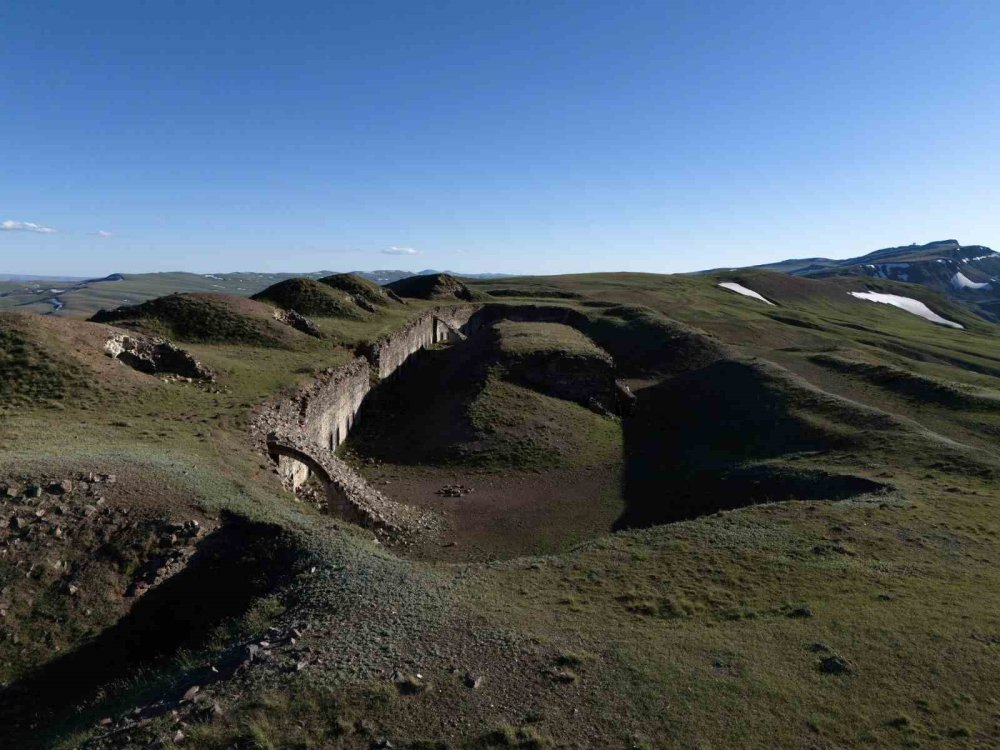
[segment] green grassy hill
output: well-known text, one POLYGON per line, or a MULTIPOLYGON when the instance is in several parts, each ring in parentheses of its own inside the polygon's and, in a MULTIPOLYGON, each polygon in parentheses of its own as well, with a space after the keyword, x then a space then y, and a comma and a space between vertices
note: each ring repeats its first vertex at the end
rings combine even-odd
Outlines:
POLYGON ((477 297, 464 282, 452 276, 445 274, 428 274, 409 277, 388 284, 386 288, 401 297, 434 300, 453 299, 471 301, 477 297))
MULTIPOLYGON (((921 286, 951 299, 952 303, 972 311, 980 317, 993 322, 1000 321, 1000 255, 989 248, 978 245, 963 246, 956 240, 942 240, 920 245, 912 245, 880 249, 859 257, 840 260, 821 258, 796 259, 761 265, 745 270, 765 270, 811 278, 847 277, 871 280, 877 283, 881 280, 898 281, 921 286)), ((723 269, 717 269, 709 273, 718 273, 723 269)))
POLYGON ((197 294, 172 294, 137 305, 123 306, 110 311, 102 310, 90 319, 95 322, 106 323, 152 335, 185 342, 246 344, 279 347, 294 346, 300 335, 293 329, 275 319, 272 307, 258 302, 230 295, 201 293, 197 294))

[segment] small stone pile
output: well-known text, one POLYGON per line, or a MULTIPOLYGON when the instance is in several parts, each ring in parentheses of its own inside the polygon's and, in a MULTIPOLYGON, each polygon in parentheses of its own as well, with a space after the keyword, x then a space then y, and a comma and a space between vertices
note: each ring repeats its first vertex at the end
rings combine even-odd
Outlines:
POLYGON ((284 310, 280 308, 275 308, 273 312, 273 317, 280 322, 290 326, 303 333, 318 338, 322 338, 322 333, 316 324, 310 319, 294 310, 284 310))
POLYGON ((460 484, 452 484, 444 486, 434 494, 445 497, 459 498, 474 492, 473 488, 460 484))

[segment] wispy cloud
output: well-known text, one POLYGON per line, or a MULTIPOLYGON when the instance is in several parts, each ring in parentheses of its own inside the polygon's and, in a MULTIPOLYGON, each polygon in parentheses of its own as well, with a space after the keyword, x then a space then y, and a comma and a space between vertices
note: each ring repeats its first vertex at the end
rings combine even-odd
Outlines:
POLYGON ((57 232, 55 229, 30 222, 7 220, 0 222, 0 230, 5 231, 24 231, 48 234, 57 232))
POLYGON ((112 232, 105 230, 97 230, 94 234, 100 238, 108 238, 114 235, 112 232))
POLYGON ((421 254, 421 251, 411 247, 390 246, 381 250, 381 254, 411 256, 421 254))

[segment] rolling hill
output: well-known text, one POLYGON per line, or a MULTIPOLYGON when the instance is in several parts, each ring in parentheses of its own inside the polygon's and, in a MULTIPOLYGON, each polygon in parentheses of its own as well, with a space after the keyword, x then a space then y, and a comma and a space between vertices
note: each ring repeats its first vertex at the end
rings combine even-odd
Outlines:
MULTIPOLYGON (((268 273, 246 272, 203 274, 180 272, 134 274, 115 273, 101 278, 89 279, 46 277, 0 276, 0 310, 16 310, 86 319, 101 309, 111 309, 122 305, 139 304, 168 294, 203 292, 252 296, 279 282, 295 278, 317 280, 339 276, 329 270, 306 273, 268 273)), ((410 277, 438 275, 438 271, 427 269, 416 273, 403 270, 380 270, 351 273, 381 286, 410 277)), ((462 278, 479 279, 501 278, 502 274, 474 274, 462 278)))
POLYGON ((756 269, 773 271, 801 277, 822 278, 834 276, 863 277, 878 280, 888 280, 919 284, 949 297, 973 310, 977 315, 994 322, 1000 321, 1000 254, 982 245, 961 245, 957 240, 949 239, 926 244, 894 247, 877 250, 862 256, 840 260, 821 258, 792 259, 750 267, 756 269))

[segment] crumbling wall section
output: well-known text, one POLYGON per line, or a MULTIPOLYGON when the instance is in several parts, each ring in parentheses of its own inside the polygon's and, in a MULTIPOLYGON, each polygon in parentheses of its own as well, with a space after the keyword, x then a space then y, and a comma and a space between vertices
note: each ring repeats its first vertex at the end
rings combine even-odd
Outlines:
POLYGON ((435 523, 433 516, 416 509, 393 502, 366 482, 360 475, 331 453, 301 435, 288 435, 272 434, 267 437, 267 451, 272 457, 293 459, 307 465, 326 485, 328 505, 337 515, 360 525, 397 537, 419 529, 430 529, 435 523))
MULTIPOLYGON (((301 438, 331 454, 346 437, 353 423, 361 404, 371 387, 371 365, 365 357, 357 357, 345 365, 325 370, 306 386, 298 390, 293 396, 273 399, 256 420, 254 432, 260 437, 271 433, 301 438)), ((299 486, 309 477, 309 469, 305 464, 283 454, 278 461, 280 475, 295 487, 299 486)))
MULTIPOLYGON (((420 315, 400 330, 387 335, 360 349, 361 354, 345 365, 323 371, 309 384, 290 397, 274 398, 256 418, 254 433, 258 441, 266 441, 267 435, 281 435, 291 440, 301 440, 308 444, 311 450, 332 456, 338 445, 344 441, 354 424, 363 401, 372 387, 373 374, 381 378, 389 377, 415 353, 432 344, 452 340, 462 335, 461 330, 476 310, 476 306, 455 305, 436 308, 420 315)), ((309 478, 310 466, 290 453, 272 452, 278 463, 278 472, 294 489, 300 486, 309 478)))
POLYGON ((423 314, 411 321, 400 330, 379 338, 362 348, 363 355, 370 360, 380 379, 388 378, 414 354, 427 346, 460 338, 462 330, 479 307, 471 305, 443 306, 423 314))

